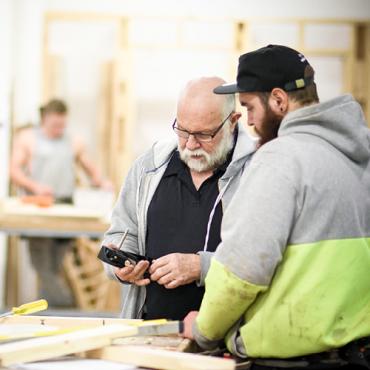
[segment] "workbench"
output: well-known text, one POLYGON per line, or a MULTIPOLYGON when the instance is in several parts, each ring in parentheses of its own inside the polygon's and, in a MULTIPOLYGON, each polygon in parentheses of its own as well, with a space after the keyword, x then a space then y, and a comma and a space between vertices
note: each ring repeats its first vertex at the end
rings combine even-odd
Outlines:
MULTIPOLYGON (((40 207, 33 204, 26 204, 22 202, 20 198, 12 197, 8 198, 4 198, 0 200, 0 230, 10 236, 31 237, 71 238, 84 237, 100 239, 109 226, 109 220, 106 214, 98 209, 79 207, 67 204, 55 204, 48 207, 40 207)), ((21 265, 23 260, 19 252, 18 240, 11 238, 9 243, 10 247, 8 250, 8 275, 5 279, 5 271, 0 272, 0 279, 7 281, 7 296, 6 300, 8 305, 17 305, 23 302, 22 295, 19 289, 22 279, 20 275, 24 273, 24 266, 21 265)))
POLYGON ((9 235, 14 235, 29 236, 70 238, 84 236, 95 238, 100 238, 109 226, 109 220, 107 216, 98 210, 78 207, 72 205, 62 204, 56 204, 45 208, 30 204, 23 204, 20 199, 15 197, 0 200, 0 231, 4 231, 9 235))

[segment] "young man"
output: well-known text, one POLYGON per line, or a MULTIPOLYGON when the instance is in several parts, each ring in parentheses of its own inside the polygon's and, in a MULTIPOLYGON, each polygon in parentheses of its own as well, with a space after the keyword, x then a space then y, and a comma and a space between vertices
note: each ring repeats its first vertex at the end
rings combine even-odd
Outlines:
POLYGON ((255 144, 238 124, 240 113, 235 112, 235 102, 233 97, 218 96, 213 93, 213 89, 225 81, 216 77, 191 80, 182 92, 178 101, 177 116, 172 127, 178 138, 168 142, 158 142, 146 153, 135 162, 127 177, 113 212, 112 223, 102 243, 118 245, 125 230, 130 231, 121 249, 126 251, 148 256, 155 259, 150 267, 148 261, 141 261, 135 267, 130 266, 119 269, 109 268, 112 276, 121 280, 124 284, 124 304, 121 316, 128 318, 141 318, 152 319, 156 318, 183 319, 189 310, 198 309, 204 293, 204 278, 208 270, 210 259, 220 241, 220 226, 223 212, 227 207, 239 183, 240 178, 255 150, 255 144), (142 276, 146 270, 150 274, 150 279, 142 276))
POLYGON ((218 94, 239 94, 240 103, 248 110, 248 122, 260 136, 260 147, 242 178, 238 189, 223 218, 221 236, 222 241, 216 252, 206 279, 206 290, 199 314, 191 313, 186 320, 186 335, 192 337, 189 328, 196 317, 192 335, 203 348, 212 348, 225 338, 231 352, 242 357, 267 358, 291 358, 325 351, 343 346, 357 339, 370 335, 370 186, 370 133, 359 105, 349 94, 319 104, 312 67, 301 53, 284 46, 270 45, 240 56, 236 84, 217 87, 214 91, 218 94))
POLYGON ((79 138, 70 136, 66 133, 68 109, 65 103, 61 100, 53 99, 40 108, 41 126, 22 130, 15 136, 10 167, 10 174, 12 182, 29 194, 53 196, 58 201, 66 200, 71 202, 75 185, 75 164, 80 165, 89 177, 93 186, 112 188, 110 181, 104 180, 97 168, 88 157, 85 146, 79 138))
MULTIPOLYGON (((113 185, 108 181, 104 180, 100 173, 92 162, 88 158, 85 147, 79 139, 70 136, 66 133, 67 117, 68 110, 64 101, 53 99, 40 109, 41 126, 21 130, 15 137, 13 147, 10 166, 10 180, 27 194, 43 195, 52 196, 58 203, 72 203, 73 192, 75 187, 75 164, 80 165, 85 171, 91 180, 92 185, 111 189, 113 185)), ((39 276, 40 296, 48 300, 50 306, 58 307, 65 306, 71 306, 74 302, 73 297, 64 279, 60 276, 63 258, 66 252, 71 246, 71 239, 42 238, 29 238, 29 246, 31 261, 39 276)))

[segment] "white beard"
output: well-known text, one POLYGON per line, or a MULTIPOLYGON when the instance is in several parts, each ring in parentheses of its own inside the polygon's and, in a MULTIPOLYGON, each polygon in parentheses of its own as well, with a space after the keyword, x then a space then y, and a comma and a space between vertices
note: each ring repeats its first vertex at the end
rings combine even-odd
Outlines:
POLYGON ((181 160, 192 170, 198 172, 203 172, 215 169, 221 165, 226 162, 227 156, 230 151, 233 147, 234 143, 234 134, 229 131, 226 128, 223 132, 223 136, 217 147, 216 147, 212 153, 208 153, 202 149, 196 149, 192 151, 186 148, 182 149, 178 146, 179 151, 181 160), (202 157, 199 159, 193 159, 192 156, 197 156, 202 157))

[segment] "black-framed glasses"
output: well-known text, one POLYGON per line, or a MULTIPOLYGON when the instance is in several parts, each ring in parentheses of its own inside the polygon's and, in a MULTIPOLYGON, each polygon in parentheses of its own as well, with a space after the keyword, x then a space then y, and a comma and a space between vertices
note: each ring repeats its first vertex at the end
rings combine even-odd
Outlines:
POLYGON ((211 133, 199 132, 190 132, 186 130, 181 129, 176 126, 177 121, 176 117, 172 125, 172 127, 174 131, 178 136, 182 138, 187 139, 192 135, 197 141, 202 142, 209 142, 213 140, 213 139, 222 128, 229 118, 230 116, 234 111, 231 111, 229 114, 216 129, 216 130, 211 133))

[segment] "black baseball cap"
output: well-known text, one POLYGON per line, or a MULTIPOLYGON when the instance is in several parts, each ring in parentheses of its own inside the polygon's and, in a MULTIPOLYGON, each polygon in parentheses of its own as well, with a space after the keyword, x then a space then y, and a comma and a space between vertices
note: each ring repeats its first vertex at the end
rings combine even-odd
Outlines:
POLYGON ((217 94, 230 94, 244 92, 268 92, 275 88, 281 88, 286 91, 293 91, 314 83, 314 76, 304 77, 306 67, 310 65, 303 54, 291 48, 280 45, 269 45, 267 46, 247 53, 240 56, 236 83, 226 84, 216 87, 213 91, 217 94))

